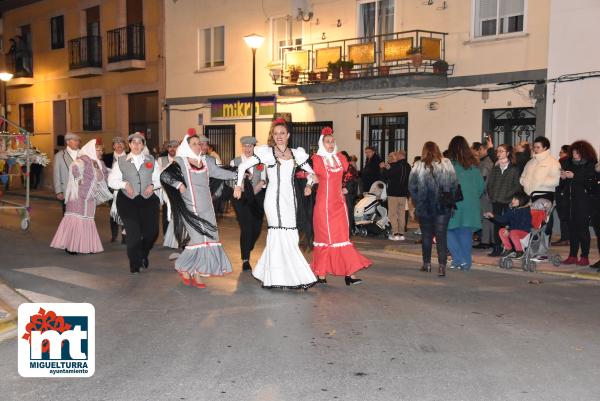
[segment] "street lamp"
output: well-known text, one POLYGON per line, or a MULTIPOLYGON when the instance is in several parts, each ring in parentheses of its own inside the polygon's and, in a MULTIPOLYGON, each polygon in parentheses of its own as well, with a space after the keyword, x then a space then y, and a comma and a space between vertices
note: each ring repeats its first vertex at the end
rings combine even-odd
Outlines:
POLYGON ((7 106, 8 102, 7 101, 7 82, 11 80, 13 78, 13 74, 9 72, 0 72, 0 80, 3 81, 3 107, 2 111, 3 125, 3 131, 7 131, 7 124, 6 120, 7 116, 7 111, 8 113, 7 106))
POLYGON ((244 40, 248 46, 252 49, 252 102, 251 106, 252 118, 252 136, 255 137, 256 135, 256 112, 255 108, 256 98, 256 63, 255 59, 256 51, 262 44, 264 41, 264 37, 260 35, 254 34, 244 36, 244 40))

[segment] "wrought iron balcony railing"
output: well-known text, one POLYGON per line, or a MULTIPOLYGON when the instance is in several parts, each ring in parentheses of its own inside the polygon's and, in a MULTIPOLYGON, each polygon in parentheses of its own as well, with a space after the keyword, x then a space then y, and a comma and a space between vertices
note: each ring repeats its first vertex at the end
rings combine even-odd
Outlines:
POLYGON ((128 60, 145 60, 145 34, 144 27, 141 23, 107 31, 108 62, 110 63, 128 60))
POLYGON ((281 85, 315 83, 331 80, 416 73, 449 75, 453 73, 454 65, 450 65, 445 61, 447 33, 422 30, 413 30, 380 35, 282 47, 281 52, 282 64, 271 68, 271 74, 275 83, 281 85))
POLYGON ((89 67, 102 67, 102 42, 100 36, 87 36, 69 40, 68 44, 69 60, 69 66, 70 70, 89 67))
POLYGON ((32 51, 29 49, 22 49, 6 54, 5 59, 7 71, 12 73, 14 78, 28 78, 33 77, 33 62, 32 51))

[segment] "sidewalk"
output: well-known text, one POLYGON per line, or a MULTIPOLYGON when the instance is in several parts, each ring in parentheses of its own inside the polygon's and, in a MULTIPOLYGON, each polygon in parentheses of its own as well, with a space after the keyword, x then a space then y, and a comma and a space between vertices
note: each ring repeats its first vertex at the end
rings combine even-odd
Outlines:
MULTIPOLYGON (((58 201, 53 191, 49 189, 41 188, 37 189, 30 189, 30 198, 45 200, 54 200, 58 201)), ((9 189, 8 191, 4 191, 5 195, 25 197, 25 188, 16 188, 14 189, 9 189)))
MULTIPOLYGON (((383 244, 384 252, 390 254, 402 254, 414 256, 421 256, 421 245, 416 242, 420 237, 414 234, 416 227, 411 227, 409 231, 405 236, 406 241, 393 241, 381 239, 370 238, 352 237, 353 240, 363 240, 375 242, 380 250, 383 244)), ((596 269, 592 269, 588 267, 574 266, 554 266, 547 260, 546 262, 537 264, 537 272, 547 274, 576 278, 594 280, 600 281, 600 273, 596 269)), ((491 250, 485 250, 473 249, 472 254, 474 265, 493 267, 500 269, 498 264, 499 258, 486 256, 491 250)), ((569 250, 569 246, 563 246, 559 247, 550 247, 550 255, 559 254, 562 261, 568 256, 569 250)), ((597 239, 593 238, 592 240, 590 256, 590 262, 595 263, 600 257, 596 243, 597 239)), ((521 266, 520 262, 516 262, 513 270, 521 271, 521 266)), ((434 259, 436 254, 434 245, 432 259, 434 259)))
POLYGON ((16 336, 17 331, 18 308, 21 303, 32 302, 18 293, 4 282, 0 281, 0 341, 16 336))

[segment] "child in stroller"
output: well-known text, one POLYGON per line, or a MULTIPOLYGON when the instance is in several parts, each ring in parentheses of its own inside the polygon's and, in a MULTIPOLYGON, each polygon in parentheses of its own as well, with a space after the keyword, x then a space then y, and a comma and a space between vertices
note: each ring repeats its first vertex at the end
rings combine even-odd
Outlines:
POLYGON ((523 247, 521 241, 528 236, 532 227, 532 218, 531 209, 529 206, 529 198, 525 193, 521 192, 514 195, 511 201, 510 208, 501 215, 496 217, 492 212, 486 212, 484 216, 497 225, 502 227, 499 230, 499 235, 504 248, 500 256, 503 258, 521 258, 524 254, 523 247))
POLYGON ((375 181, 368 192, 363 194, 363 198, 357 202, 354 208, 355 232, 361 236, 376 235, 388 235, 391 228, 385 203, 387 196, 386 184, 382 181, 375 181))

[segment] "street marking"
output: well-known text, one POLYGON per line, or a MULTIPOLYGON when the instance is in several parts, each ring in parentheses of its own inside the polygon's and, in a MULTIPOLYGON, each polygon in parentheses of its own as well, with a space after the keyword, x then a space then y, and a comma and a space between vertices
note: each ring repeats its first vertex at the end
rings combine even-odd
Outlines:
POLYGON ((110 281, 98 276, 56 266, 44 266, 42 267, 36 267, 16 269, 14 270, 16 271, 48 279, 62 282, 95 290, 107 289, 111 287, 110 281))
POLYGON ((16 288, 16 291, 30 300, 35 303, 64 303, 69 301, 59 298, 50 296, 50 295, 40 293, 28 290, 16 288))

